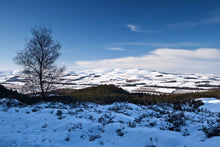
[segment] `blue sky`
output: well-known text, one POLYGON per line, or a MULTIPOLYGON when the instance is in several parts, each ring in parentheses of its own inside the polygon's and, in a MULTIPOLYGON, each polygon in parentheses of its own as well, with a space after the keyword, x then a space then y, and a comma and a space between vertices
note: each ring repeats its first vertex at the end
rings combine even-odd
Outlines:
POLYGON ((92 65, 99 67, 102 66, 97 63, 108 62, 103 67, 107 68, 109 62, 112 68, 143 68, 163 71, 180 72, 193 72, 216 73, 220 70, 218 66, 220 61, 218 57, 220 45, 220 1, 211 0, 180 0, 176 1, 162 0, 158 1, 148 0, 90 0, 62 0, 58 1, 52 0, 2 0, 0 3, 0 48, 1 52, 0 57, 0 69, 5 70, 10 70, 17 67, 12 60, 17 51, 24 48, 25 39, 30 37, 30 29, 39 24, 49 27, 53 30, 54 38, 62 43, 62 55, 59 62, 73 70, 81 68, 88 68, 92 65), (140 66, 138 61, 144 57, 150 58, 139 62, 149 62, 151 58, 159 60, 154 62, 152 64, 160 64, 159 61, 168 62, 170 63, 159 66, 140 66), (175 60, 170 55, 176 55, 180 50, 192 54, 196 53, 195 56, 200 56, 195 60, 189 59, 182 56, 175 60), (135 64, 131 66, 125 65, 129 57, 136 60, 129 61, 135 64), (201 47, 206 52, 210 53, 206 60, 201 51, 201 47), (188 68, 188 63, 195 64, 200 67, 196 69, 192 67, 188 68), (170 62, 172 58, 173 63, 177 62, 182 64, 175 65, 174 69, 170 62), (166 49, 171 49, 171 54, 163 54, 166 49), (176 66, 182 66, 186 67, 181 70, 176 68, 176 66), (122 65, 115 61, 117 59, 124 64, 122 65), (163 60, 157 57, 163 55, 163 60), (171 57, 165 60, 164 56, 171 57), (212 55, 218 56, 213 59, 212 55), (209 70, 205 68, 212 66, 209 70), (179 58, 184 58, 180 62, 179 58), (207 64, 207 66, 202 66, 202 64, 207 64), (165 48, 164 51, 159 49, 165 48))

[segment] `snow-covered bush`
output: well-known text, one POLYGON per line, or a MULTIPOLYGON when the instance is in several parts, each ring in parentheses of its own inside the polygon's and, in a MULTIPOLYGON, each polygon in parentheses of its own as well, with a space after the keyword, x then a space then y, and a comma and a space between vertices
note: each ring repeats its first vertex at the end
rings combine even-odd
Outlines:
POLYGON ((215 136, 220 136, 220 124, 218 122, 218 124, 213 126, 213 125, 207 126, 205 127, 204 125, 203 130, 204 132, 208 138, 215 136))
POLYGON ((183 111, 179 112, 178 112, 171 114, 168 115, 169 118, 166 120, 172 124, 173 125, 169 127, 169 130, 174 131, 180 132, 181 130, 181 126, 184 126, 185 124, 185 116, 183 111))

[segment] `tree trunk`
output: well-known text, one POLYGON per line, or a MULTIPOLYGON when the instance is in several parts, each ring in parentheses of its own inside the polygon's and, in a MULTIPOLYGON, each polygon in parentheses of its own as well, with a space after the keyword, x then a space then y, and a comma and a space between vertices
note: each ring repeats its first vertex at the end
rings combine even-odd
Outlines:
POLYGON ((44 88, 43 87, 42 74, 43 73, 40 73, 39 78, 40 82, 41 94, 42 99, 44 99, 45 95, 44 88))
POLYGON ((42 79, 43 81, 42 74, 43 76, 42 62, 40 62, 40 68, 39 79, 41 91, 41 95, 42 99, 45 99, 44 84, 43 82, 42 79))

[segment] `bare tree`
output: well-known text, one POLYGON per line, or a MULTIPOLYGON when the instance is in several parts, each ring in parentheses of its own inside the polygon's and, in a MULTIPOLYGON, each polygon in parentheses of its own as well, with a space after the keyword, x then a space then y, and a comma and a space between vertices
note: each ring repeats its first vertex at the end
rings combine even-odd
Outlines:
POLYGON ((41 97, 44 98, 47 93, 51 88, 56 81, 57 81, 64 70, 64 66, 63 68, 58 68, 56 65, 56 61, 60 55, 61 44, 53 39, 52 34, 52 30, 41 26, 34 27, 31 31, 32 38, 27 42, 24 49, 19 51, 14 59, 15 63, 24 67, 25 74, 28 75, 29 79, 28 79, 33 91, 36 91, 37 88, 40 93, 41 93, 41 97))

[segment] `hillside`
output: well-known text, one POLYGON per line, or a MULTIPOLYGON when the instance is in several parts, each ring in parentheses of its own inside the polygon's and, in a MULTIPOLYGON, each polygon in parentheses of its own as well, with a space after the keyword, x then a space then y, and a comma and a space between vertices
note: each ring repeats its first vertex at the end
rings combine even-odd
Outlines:
MULTIPOLYGON (((134 93, 149 93, 164 94, 175 93, 173 94, 179 93, 202 92, 211 89, 220 88, 220 75, 204 74, 194 74, 172 73, 168 73, 162 72, 152 71, 141 69, 115 69, 111 70, 97 69, 92 70, 87 70, 79 71, 75 72, 71 71, 63 75, 60 82, 56 84, 56 89, 72 89, 76 90, 99 85, 112 84, 117 86, 127 91, 134 93)), ((17 71, 18 72, 0 72, 0 82, 6 87, 18 90, 23 93, 28 92, 24 90, 25 76, 21 72, 17 71)))
POLYGON ((131 146, 144 147, 163 146, 167 147, 172 146, 208 146, 217 147, 219 144, 220 129, 219 122, 219 108, 220 100, 215 98, 205 98, 197 100, 196 98, 203 97, 220 96, 220 91, 214 91, 195 93, 164 95, 140 94, 130 93, 114 85, 101 85, 78 90, 67 95, 47 97, 43 99, 36 97, 24 97, 16 92, 12 91, 0 86, 2 96, 9 97, 14 97, 18 100, 12 99, 0 98, 0 126, 3 126, 0 130, 0 146, 79 146, 89 146, 93 147, 100 146, 116 147, 131 146))
POLYGON ((76 91, 71 93, 73 95, 95 95, 99 96, 100 94, 100 96, 105 95, 112 95, 110 94, 115 95, 113 94, 117 95, 119 94, 124 95, 122 94, 127 95, 130 93, 122 89, 117 87, 114 85, 98 85, 100 86, 91 87, 84 89, 76 91))

